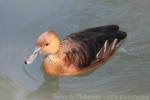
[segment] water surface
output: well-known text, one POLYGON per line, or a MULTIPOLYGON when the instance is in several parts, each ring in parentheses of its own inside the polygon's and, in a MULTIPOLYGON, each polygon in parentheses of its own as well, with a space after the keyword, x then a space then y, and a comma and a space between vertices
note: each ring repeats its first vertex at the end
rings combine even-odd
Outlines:
MULTIPOLYGON (((118 96, 122 95, 127 96, 127 95, 148 96, 150 92, 150 61, 149 63, 150 55, 150 9, 150 0, 0 0, 0 47, 1 45, 0 54, 0 99, 3 100, 78 100, 80 99, 85 100, 93 96, 98 97, 98 98, 94 100, 109 100, 105 97, 102 99, 97 96, 109 96, 113 95, 118 96), (107 63, 103 65, 93 72, 87 73, 83 75, 71 77, 54 77, 46 75, 43 71, 41 64, 43 57, 39 57, 33 64, 25 67, 24 70, 23 63, 24 59, 31 53, 34 48, 36 38, 43 32, 51 29, 56 31, 58 35, 62 39, 69 34, 86 28, 104 25, 108 25, 109 24, 118 24, 122 30, 126 31, 128 35, 127 39, 124 41, 119 49, 107 63)), ((142 100, 148 100, 147 98, 142 100)))

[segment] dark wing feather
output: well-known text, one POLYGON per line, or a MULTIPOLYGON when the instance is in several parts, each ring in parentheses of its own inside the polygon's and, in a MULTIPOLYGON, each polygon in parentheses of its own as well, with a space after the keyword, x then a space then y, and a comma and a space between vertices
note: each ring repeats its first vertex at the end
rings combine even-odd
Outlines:
POLYGON ((81 68, 89 66, 91 63, 92 62, 96 59, 96 55, 98 52, 103 46, 105 41, 107 40, 111 43, 116 37, 117 39, 118 37, 119 41, 125 38, 126 37, 126 33, 121 31, 119 31, 119 27, 116 25, 111 25, 107 26, 104 26, 87 29, 76 33, 73 33, 66 37, 62 43, 63 47, 64 47, 64 51, 66 55, 66 58, 69 63, 79 67, 81 68))

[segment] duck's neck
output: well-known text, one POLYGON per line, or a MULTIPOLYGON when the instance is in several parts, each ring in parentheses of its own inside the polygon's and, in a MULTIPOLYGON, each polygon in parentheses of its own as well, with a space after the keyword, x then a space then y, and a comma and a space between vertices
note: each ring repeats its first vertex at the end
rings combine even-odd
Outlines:
POLYGON ((65 57, 65 55, 63 47, 61 43, 60 42, 59 48, 58 46, 57 52, 47 55, 51 57, 52 56, 54 56, 61 60, 63 60, 65 57))
POLYGON ((58 53, 58 52, 60 48, 60 41, 56 34, 54 35, 53 35, 50 45, 49 51, 50 49, 50 54, 54 54, 58 53))
POLYGON ((65 55, 64 54, 62 50, 62 48, 60 44, 57 51, 57 52, 50 54, 47 55, 46 57, 47 57, 49 62, 51 63, 55 63, 56 64, 57 62, 57 65, 63 65, 64 64, 63 59, 65 55))

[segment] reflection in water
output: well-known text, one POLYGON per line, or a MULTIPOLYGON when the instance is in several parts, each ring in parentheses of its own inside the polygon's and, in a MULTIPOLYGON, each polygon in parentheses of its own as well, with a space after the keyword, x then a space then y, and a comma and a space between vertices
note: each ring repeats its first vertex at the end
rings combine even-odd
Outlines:
POLYGON ((4 77, 0 76, 0 99, 3 100, 19 100, 23 99, 24 95, 23 94, 23 88, 18 84, 6 77, 4 77))
MULTIPOLYGON (((150 55, 150 11, 150 5, 149 7, 150 0, 0 0, 0 43, 1 47, 0 52, 0 100, 27 100, 25 99, 34 100, 47 100, 52 99, 54 94, 66 94, 76 95, 73 93, 81 94, 85 94, 86 92, 101 95, 113 95, 120 95, 120 94, 124 95, 128 94, 133 95, 149 95, 150 91, 150 61, 149 63, 150 55), (55 30, 61 38, 61 39, 70 33, 78 31, 85 28, 97 26, 106 25, 107 24, 117 24, 124 30, 128 33, 127 39, 122 45, 112 58, 105 64, 100 67, 96 70, 90 73, 84 75, 74 77, 60 78, 48 76, 44 75, 44 82, 40 86, 38 85, 42 82, 38 82, 31 78, 28 74, 23 71, 22 64, 27 56, 31 52, 34 47, 35 40, 40 33, 45 31, 49 29, 49 28, 55 30)), ((39 79, 38 80, 42 81, 44 72, 40 70, 40 63, 41 59, 39 59, 27 70, 39 79)))
POLYGON ((52 96, 56 94, 59 89, 59 78, 57 77, 44 75, 44 79, 45 79, 41 86, 38 87, 38 89, 28 93, 26 96, 26 98, 30 100, 30 99, 41 100, 52 100, 50 99, 54 97, 52 96))

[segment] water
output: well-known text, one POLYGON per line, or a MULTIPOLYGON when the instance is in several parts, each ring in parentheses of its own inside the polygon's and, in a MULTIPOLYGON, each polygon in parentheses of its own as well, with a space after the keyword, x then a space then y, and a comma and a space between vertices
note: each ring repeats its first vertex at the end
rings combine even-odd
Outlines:
POLYGON ((134 98, 134 100, 148 100, 148 96, 150 92, 150 61, 149 63, 150 55, 150 34, 149 36, 150 28, 150 0, 0 0, 0 47, 0 100, 81 100, 93 100, 108 100, 107 96, 118 96, 118 98, 111 97, 109 100, 120 100, 119 97, 120 95, 126 96, 130 95, 129 99, 134 98), (122 29, 128 33, 128 37, 123 43, 119 49, 107 63, 103 65, 93 72, 87 73, 83 75, 71 77, 54 77, 46 75, 45 74, 42 69, 41 64, 43 58, 40 57, 31 65, 23 67, 23 62, 27 56, 31 53, 34 48, 35 43, 36 39, 40 33, 46 31, 50 29, 55 30, 62 39, 70 33, 78 31, 87 28, 97 26, 106 25, 108 24, 118 24, 122 29), (139 96, 138 99, 134 97, 135 96, 139 96))

